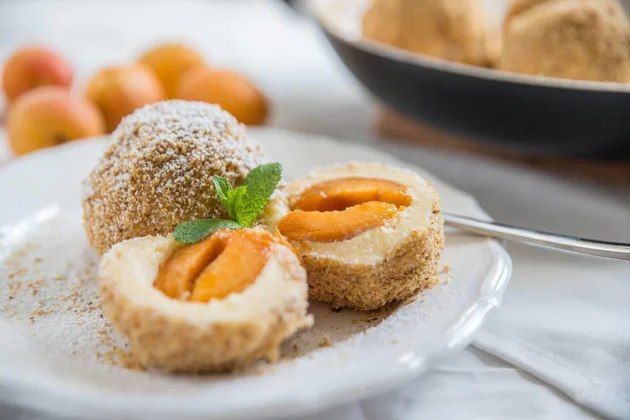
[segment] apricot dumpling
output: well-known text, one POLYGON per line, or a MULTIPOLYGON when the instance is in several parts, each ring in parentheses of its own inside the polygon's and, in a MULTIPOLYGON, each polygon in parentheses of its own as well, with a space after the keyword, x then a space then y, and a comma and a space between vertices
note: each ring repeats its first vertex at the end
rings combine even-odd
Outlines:
POLYGON ((490 26, 483 11, 483 2, 479 0, 373 0, 362 21, 362 33, 364 38, 401 48, 412 52, 475 65, 488 65, 490 26))
POLYGON ((284 194, 275 195, 262 218, 269 229, 276 228, 300 253, 308 275, 309 295, 312 299, 331 303, 334 307, 350 307, 361 310, 373 310, 397 301, 401 301, 434 284, 438 263, 444 242, 443 220, 440 214, 439 197, 431 185, 412 172, 381 164, 361 163, 350 163, 317 170, 310 175, 288 185, 284 194))
POLYGON ((224 371, 244 367, 260 359, 277 360, 280 344, 297 330, 312 325, 312 317, 307 314, 307 291, 306 274, 297 256, 282 240, 262 229, 242 229, 238 230, 219 230, 200 242, 185 245, 175 241, 172 236, 164 237, 157 236, 132 239, 115 245, 102 258, 99 271, 101 293, 106 313, 116 327, 130 342, 133 351, 144 366, 172 372, 203 372, 224 371))
POLYGON ((231 115, 217 106, 205 103, 172 100, 145 106, 124 119, 112 135, 112 143, 84 183, 83 209, 84 213, 84 226, 90 243, 101 255, 114 244, 128 239, 152 235, 168 236, 178 224, 186 221, 207 218, 226 218, 227 214, 216 195, 213 184, 213 175, 220 175, 233 185, 239 185, 252 169, 269 161, 260 144, 247 137, 246 128, 231 115))
POLYGON ((528 74, 570 79, 627 83, 630 82, 630 26, 621 6, 616 0, 568 0, 526 1, 515 2, 505 28, 503 51, 497 63, 497 69, 528 74))

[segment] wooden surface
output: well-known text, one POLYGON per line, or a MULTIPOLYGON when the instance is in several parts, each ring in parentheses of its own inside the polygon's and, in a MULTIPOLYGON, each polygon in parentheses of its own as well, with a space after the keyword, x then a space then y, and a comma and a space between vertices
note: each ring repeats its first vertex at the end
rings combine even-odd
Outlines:
POLYGON ((618 185, 622 184, 630 186, 630 161, 617 162, 594 161, 582 159, 573 159, 549 157, 529 156, 507 150, 470 141, 462 137, 455 136, 427 126, 422 123, 388 109, 384 109, 379 112, 376 128, 379 134, 405 139, 427 146, 487 157, 495 159, 523 164, 544 170, 593 180, 604 183, 618 185))

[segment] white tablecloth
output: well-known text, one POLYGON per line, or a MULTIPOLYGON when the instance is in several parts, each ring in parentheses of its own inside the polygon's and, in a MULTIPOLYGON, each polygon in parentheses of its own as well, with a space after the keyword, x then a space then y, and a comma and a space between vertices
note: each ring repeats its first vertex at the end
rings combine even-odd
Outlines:
MULTIPOLYGON (((562 179, 515 167, 398 144, 381 142, 371 131, 374 104, 336 59, 314 27, 277 3, 269 1, 195 2, 49 1, 4 0, 0 5, 0 63, 14 49, 30 41, 57 46, 76 65, 81 85, 93 70, 101 66, 130 61, 150 43, 175 39, 188 41, 203 51, 212 65, 234 67, 251 75, 273 99, 273 124, 284 128, 321 133, 350 141, 366 142, 422 166, 456 186, 476 196, 486 210, 497 220, 565 233, 625 241, 630 240, 630 192, 562 179)), ((304 418, 321 420, 407 420, 416 419, 591 418, 601 416, 630 418, 630 266, 626 263, 587 258, 512 244, 508 248, 514 260, 515 274, 500 311, 479 334, 474 346, 434 366, 427 374, 400 388, 375 398, 304 418)), ((47 416, 6 407, 0 409, 1 419, 51 419, 47 416)))

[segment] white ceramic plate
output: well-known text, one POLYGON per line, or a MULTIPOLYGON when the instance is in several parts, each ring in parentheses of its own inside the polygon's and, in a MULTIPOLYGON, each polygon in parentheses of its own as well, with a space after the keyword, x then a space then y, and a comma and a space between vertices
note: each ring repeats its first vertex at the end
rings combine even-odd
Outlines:
MULTIPOLYGON (((311 310, 317 322, 313 328, 298 335, 285 345, 286 360, 274 367, 263 366, 256 372, 204 377, 168 376, 153 372, 134 371, 113 365, 109 359, 117 360, 112 346, 124 347, 124 342, 101 317, 94 276, 95 255, 88 247, 80 224, 80 184, 103 150, 106 140, 86 140, 30 155, 0 170, 0 357, 0 399, 23 406, 84 419, 129 417, 140 418, 271 418, 299 414, 369 396, 387 390, 421 373, 431 361, 466 345, 490 313, 498 306, 511 273, 511 259, 497 242, 447 230, 447 245, 443 261, 451 269, 442 275, 443 283, 390 313, 374 316, 348 311, 333 313, 327 305, 312 303, 311 310), (333 345, 320 347, 325 336, 333 345)), ((251 135, 262 142, 272 157, 283 163, 287 179, 307 173, 314 166, 349 160, 374 161, 410 166, 375 150, 307 135, 267 129, 252 131, 251 135)), ((441 194, 444 209, 466 215, 485 217, 473 198, 433 179, 441 194)))

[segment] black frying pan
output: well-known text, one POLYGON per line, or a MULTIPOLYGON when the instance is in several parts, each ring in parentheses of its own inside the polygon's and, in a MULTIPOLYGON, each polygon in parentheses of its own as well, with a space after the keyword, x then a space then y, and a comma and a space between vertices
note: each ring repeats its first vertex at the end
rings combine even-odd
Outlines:
MULTIPOLYGON (((516 74, 455 63, 414 54, 376 43, 350 40, 331 30, 330 20, 336 17, 328 12, 322 20, 321 3, 332 3, 313 0, 306 1, 332 46, 345 65, 366 88, 380 100, 401 112, 441 129, 466 136, 481 143, 489 143, 528 153, 564 156, 581 156, 611 159, 630 158, 630 85, 565 80, 516 74)), ((348 0, 331 0, 336 3, 348 0)))

